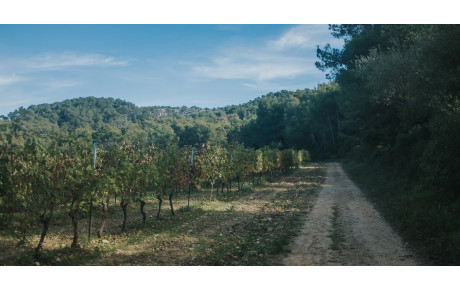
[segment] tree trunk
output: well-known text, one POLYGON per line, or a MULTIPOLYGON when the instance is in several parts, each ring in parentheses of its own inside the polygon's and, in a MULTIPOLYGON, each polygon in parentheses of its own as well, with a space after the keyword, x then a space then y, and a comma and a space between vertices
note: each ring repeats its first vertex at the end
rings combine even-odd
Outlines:
POLYGON ((101 203, 102 205, 102 212, 103 214, 100 228, 98 232, 98 238, 102 238, 102 234, 104 230, 106 222, 107 217, 108 209, 109 198, 108 197, 106 201, 101 203))
POLYGON ((173 203, 172 201, 174 193, 174 188, 172 188, 169 197, 168 195, 171 210, 171 214, 174 215, 175 215, 173 207, 173 203))
POLYGON ((210 196, 210 200, 212 200, 213 188, 214 182, 211 182, 211 189, 210 196))
POLYGON ((93 200, 93 196, 91 193, 90 202, 89 218, 88 225, 88 241, 92 240, 91 239, 91 232, 92 220, 92 216, 93 200))
POLYGON ((157 219, 160 219, 161 206, 163 201, 162 196, 160 193, 157 197, 159 201, 159 206, 157 214, 157 219))
POLYGON ((123 211, 123 222, 121 230, 123 233, 126 229, 127 213, 127 207, 128 203, 126 201, 126 204, 124 199, 122 199, 120 203, 120 205, 123 211))
POLYGON ((188 194, 187 205, 188 209, 190 207, 190 203, 191 189, 191 182, 189 185, 188 194))
POLYGON ((78 241, 79 237, 78 232, 78 222, 79 210, 78 208, 74 208, 74 209, 69 210, 68 214, 71 218, 72 219, 73 231, 74 234, 73 239, 71 246, 71 248, 74 248, 79 246, 78 241))
POLYGON ((142 223, 145 224, 146 218, 146 213, 144 211, 144 207, 146 204, 146 202, 142 200, 140 200, 140 212, 142 216, 142 223))
POLYGON ((34 257, 38 260, 40 256, 40 250, 42 249, 42 245, 48 229, 51 216, 45 218, 46 213, 45 213, 41 215, 40 220, 43 224, 43 227, 40 239, 37 248, 36 246, 34 257))
POLYGON ((319 149, 319 146, 314 135, 315 134, 311 134, 310 136, 312 140, 315 145, 316 149, 319 149))
POLYGON ((340 126, 339 113, 337 109, 336 113, 337 125, 338 135, 339 135, 341 128, 340 126))
POLYGON ((329 114, 327 114, 327 117, 331 133, 331 136, 333 144, 335 144, 335 140, 332 126, 329 116, 329 114))
POLYGON ((238 175, 237 180, 238 188, 237 188, 239 192, 241 190, 240 185, 240 178, 238 175))

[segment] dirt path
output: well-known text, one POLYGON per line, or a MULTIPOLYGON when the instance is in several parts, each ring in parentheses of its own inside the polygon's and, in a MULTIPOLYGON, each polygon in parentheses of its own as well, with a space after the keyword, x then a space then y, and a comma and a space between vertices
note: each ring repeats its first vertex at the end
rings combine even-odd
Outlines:
POLYGON ((385 266, 390 265, 417 265, 417 259, 405 248, 401 239, 383 219, 358 188, 347 176, 339 163, 328 163, 327 178, 312 210, 309 214, 300 234, 291 246, 292 252, 282 261, 286 265, 361 265, 385 266))

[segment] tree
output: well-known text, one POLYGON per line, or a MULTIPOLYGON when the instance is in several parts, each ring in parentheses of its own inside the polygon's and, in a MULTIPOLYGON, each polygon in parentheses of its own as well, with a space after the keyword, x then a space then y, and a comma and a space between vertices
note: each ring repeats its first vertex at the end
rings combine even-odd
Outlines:
POLYGON ((61 141, 61 156, 63 156, 63 177, 65 182, 64 186, 65 196, 65 201, 68 205, 68 215, 71 217, 72 221, 74 235, 71 247, 79 247, 79 242, 78 225, 82 204, 83 202, 87 208, 91 207, 90 203, 92 203, 92 195, 95 194, 94 171, 92 167, 92 144, 90 140, 76 139, 61 141))
POLYGON ((120 156, 119 147, 114 145, 110 145, 105 148, 102 147, 98 149, 98 155, 99 159, 97 165, 95 176, 96 190, 99 194, 101 200, 102 212, 102 217, 100 226, 98 232, 98 237, 101 238, 104 231, 108 212, 109 202, 112 195, 120 192, 120 186, 118 181, 123 178, 119 176, 118 165, 120 162, 120 156))
POLYGON ((31 138, 26 141, 24 148, 24 170, 26 170, 20 178, 25 180, 27 184, 26 198, 29 202, 28 203, 27 215, 38 216, 38 219, 43 225, 41 236, 38 244, 35 249, 34 254, 36 259, 40 259, 40 252, 49 227, 50 222, 53 217, 54 209, 58 205, 62 198, 61 194, 65 191, 64 182, 64 160, 60 154, 57 145, 53 144, 47 151, 41 146, 36 138, 31 138))

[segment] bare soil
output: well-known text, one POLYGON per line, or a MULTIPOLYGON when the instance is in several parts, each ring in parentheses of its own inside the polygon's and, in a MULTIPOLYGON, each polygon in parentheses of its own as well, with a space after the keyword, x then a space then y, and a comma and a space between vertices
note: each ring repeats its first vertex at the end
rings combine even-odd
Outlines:
POLYGON ((283 265, 320 265, 389 266, 408 266, 421 264, 419 260, 409 251, 401 239, 384 220, 358 187, 347 177, 339 163, 328 163, 326 180, 310 213, 308 214, 300 234, 290 246, 291 253, 283 259, 283 265))

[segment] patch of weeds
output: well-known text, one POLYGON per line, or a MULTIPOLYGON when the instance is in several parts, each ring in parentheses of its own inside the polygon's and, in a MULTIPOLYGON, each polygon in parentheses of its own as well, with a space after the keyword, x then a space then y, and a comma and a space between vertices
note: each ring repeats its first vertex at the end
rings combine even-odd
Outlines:
POLYGON ((302 224, 301 215, 289 213, 265 215, 254 215, 232 226, 229 232, 215 234, 212 240, 201 244, 201 248, 206 248, 206 253, 198 259, 195 263, 206 265, 247 265, 251 266, 280 264, 274 257, 277 255, 288 251, 289 244, 295 237, 302 224))
POLYGON ((180 208, 176 210, 176 212, 177 214, 189 212, 191 211, 191 208, 186 206, 181 206, 180 208))
POLYGON ((331 231, 329 237, 330 237, 332 242, 330 248, 335 251, 339 251, 341 250, 341 246, 344 242, 345 240, 343 230, 339 219, 340 217, 340 211, 339 206, 335 205, 332 207, 333 213, 332 211, 331 224, 331 231))
POLYGON ((245 194, 252 193, 254 190, 252 186, 250 185, 246 185, 248 184, 244 185, 243 185, 240 190, 241 193, 245 194))
POLYGON ((273 241, 272 241, 270 253, 274 254, 280 254, 288 251, 288 247, 289 245, 297 235, 303 223, 301 219, 301 215, 291 215, 284 220, 282 224, 282 228, 286 230, 280 233, 275 236, 273 241))
POLYGON ((58 265, 67 266, 85 265, 88 262, 92 260, 100 257, 103 252, 97 247, 93 249, 87 249, 78 247, 74 248, 67 247, 62 249, 42 251, 38 261, 35 260, 34 255, 34 251, 30 250, 26 251, 23 255, 19 257, 14 261, 14 265, 22 266, 27 265, 54 266, 58 265))

